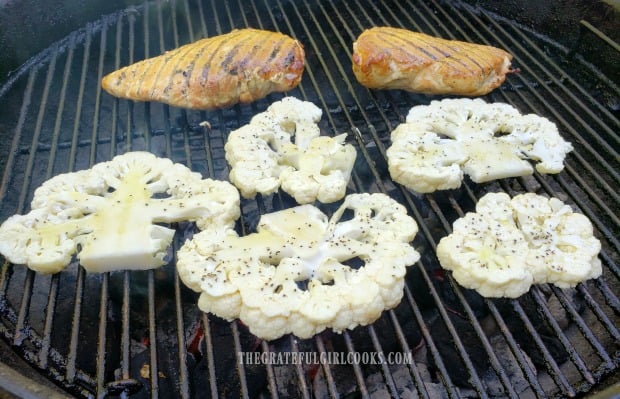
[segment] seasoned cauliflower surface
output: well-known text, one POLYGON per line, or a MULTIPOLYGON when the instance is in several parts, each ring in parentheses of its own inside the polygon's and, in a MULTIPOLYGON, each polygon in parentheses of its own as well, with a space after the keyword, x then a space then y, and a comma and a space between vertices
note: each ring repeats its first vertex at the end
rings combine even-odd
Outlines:
POLYGON ((598 257, 601 247, 599 240, 594 237, 592 224, 584 215, 573 212, 570 207, 556 198, 549 198, 531 193, 518 195, 511 199, 506 193, 488 193, 478 201, 475 212, 468 213, 453 224, 453 233, 441 239, 437 247, 437 256, 443 268, 451 270, 456 281, 464 287, 474 289, 485 297, 517 297, 527 292, 532 284, 552 283, 562 288, 572 287, 585 280, 599 277, 603 271, 598 257))
POLYGON ((89 271, 100 272, 121 269, 148 269, 162 265, 175 231, 156 223, 169 223, 181 221, 195 221, 200 229, 213 225, 232 226, 240 214, 238 190, 227 182, 206 179, 182 165, 146 152, 128 152, 109 161, 97 164, 90 169, 58 175, 46 181, 35 191, 30 212, 25 215, 13 215, 0 226, 0 252, 12 263, 25 264, 32 269, 44 273, 54 273, 63 269, 77 252, 80 263, 89 271))
POLYGON ((230 226, 214 226, 201 232, 185 243, 178 253, 177 269, 183 282, 192 289, 201 293, 198 304, 201 309, 229 320, 238 318, 258 337, 270 340, 291 332, 301 338, 307 338, 327 328, 340 332, 345 329, 368 324, 376 320, 384 310, 396 306, 402 298, 406 268, 419 260, 419 255, 410 244, 417 232, 417 223, 408 216, 404 207, 384 194, 351 194, 346 197, 341 207, 329 218, 313 205, 307 204, 261 216, 256 233, 240 237, 230 226), (348 217, 352 210, 353 218, 348 217))
POLYGON ((249 123, 230 133, 225 148, 225 157, 231 168, 229 176, 230 180, 246 198, 252 198, 258 193, 266 195, 276 192, 280 188, 295 198, 299 204, 311 203, 317 200, 324 203, 336 202, 344 197, 356 156, 355 148, 349 144, 345 144, 346 133, 335 137, 321 136, 318 124, 323 113, 314 103, 302 101, 293 97, 286 97, 280 101, 273 103, 265 112, 255 115, 249 123))
POLYGON ((563 168, 564 157, 572 150, 572 145, 562 139, 555 124, 544 118, 533 114, 521 115, 518 110, 505 103, 487 103, 480 99, 466 99, 433 100, 429 105, 412 107, 405 122, 399 125, 391 134, 392 145, 387 150, 389 172, 395 181, 419 193, 427 193, 437 190, 459 188, 464 174, 469 175, 474 182, 480 183, 502 178, 528 175, 532 174, 534 169, 528 160, 536 161, 536 170, 541 173, 559 173, 563 168))

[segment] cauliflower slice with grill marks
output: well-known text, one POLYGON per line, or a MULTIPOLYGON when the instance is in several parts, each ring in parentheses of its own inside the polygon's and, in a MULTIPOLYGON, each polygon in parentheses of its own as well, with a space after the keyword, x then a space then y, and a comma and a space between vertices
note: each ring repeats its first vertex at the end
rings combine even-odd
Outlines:
POLYGON ((509 177, 529 175, 535 170, 527 159, 537 161, 536 168, 540 173, 560 173, 566 154, 572 150, 572 145, 562 139, 555 124, 537 115, 522 115, 512 106, 502 103, 487 103, 480 99, 445 99, 440 101, 432 101, 430 105, 416 106, 411 109, 405 123, 399 125, 391 134, 392 145, 387 150, 389 171, 394 180, 419 193, 459 187, 464 173, 470 176, 473 181, 479 183, 509 177))
POLYGON ((527 292, 532 284, 552 283, 562 288, 572 287, 581 282, 602 275, 601 263, 597 256, 601 248, 600 243, 594 236, 591 222, 583 215, 572 212, 571 208, 556 198, 548 198, 531 193, 518 195, 511 199, 506 193, 489 193, 482 197, 476 206, 476 212, 470 212, 453 223, 453 233, 441 239, 437 247, 437 255, 442 267, 452 271, 454 278, 464 287, 474 289, 485 297, 517 297, 527 292))
POLYGON ((195 221, 200 229, 212 224, 232 225, 239 214, 239 196, 237 190, 227 182, 205 179, 184 166, 146 152, 130 152, 116 157, 112 160, 94 165, 91 169, 57 175, 43 183, 35 192, 29 214, 12 216, 0 226, 0 251, 11 262, 26 265, 32 269, 44 273, 54 273, 63 269, 77 252, 79 261, 89 272, 100 272, 121 269, 148 269, 162 265, 175 231, 155 223, 169 223, 186 220, 195 221))
POLYGON ((181 279, 187 286, 201 294, 198 304, 202 310, 230 320, 238 318, 249 327, 251 332, 264 339, 275 339, 290 332, 301 338, 307 338, 327 328, 339 332, 345 329, 370 323, 377 319, 383 310, 396 306, 402 298, 406 268, 418 260, 419 255, 410 244, 417 231, 417 224, 406 212, 405 208, 384 194, 353 194, 346 197, 341 207, 329 218, 316 207, 307 204, 261 216, 256 232, 240 238, 231 227, 219 227, 201 232, 185 243, 178 253, 177 269, 181 279), (346 210, 354 211, 353 219, 342 220, 346 210))
POLYGON ((258 193, 266 195, 276 192, 280 187, 302 205, 317 200, 326 203, 337 201, 344 197, 356 156, 355 148, 350 144, 345 144, 346 134, 342 134, 335 137, 320 136, 320 130, 317 124, 323 112, 312 103, 299 100, 293 97, 286 97, 282 100, 274 103, 265 112, 255 115, 249 124, 231 132, 225 146, 225 157, 231 168, 229 178, 245 198, 252 198, 258 193))

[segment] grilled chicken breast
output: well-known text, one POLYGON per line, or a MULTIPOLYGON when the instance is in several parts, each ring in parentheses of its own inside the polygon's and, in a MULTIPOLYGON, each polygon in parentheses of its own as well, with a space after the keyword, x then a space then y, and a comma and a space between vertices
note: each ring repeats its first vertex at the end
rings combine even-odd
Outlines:
POLYGON ((360 83, 366 87, 380 89, 399 89, 427 94, 445 94, 475 96, 487 94, 504 82, 506 73, 510 72, 512 55, 501 49, 489 46, 442 39, 403 29, 388 27, 375 27, 363 32, 353 45, 353 72, 360 83))
POLYGON ((117 97, 140 101, 156 101, 179 107, 194 109, 213 109, 227 107, 240 102, 247 103, 264 97, 272 92, 283 92, 292 89, 300 82, 305 63, 305 56, 303 48, 299 42, 288 36, 280 33, 253 29, 240 29, 223 35, 202 39, 167 52, 161 55, 138 62, 110 73, 102 79, 102 88, 110 94, 117 97))

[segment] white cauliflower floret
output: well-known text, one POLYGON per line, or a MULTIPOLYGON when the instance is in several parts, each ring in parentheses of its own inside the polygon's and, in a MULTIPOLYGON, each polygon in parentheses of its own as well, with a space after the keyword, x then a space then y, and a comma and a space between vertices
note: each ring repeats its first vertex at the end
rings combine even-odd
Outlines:
POLYGON ((249 124, 231 132, 225 146, 225 157, 231 168, 229 178, 245 198, 252 198, 258 193, 265 195, 271 194, 281 188, 295 198, 298 203, 303 204, 310 203, 316 200, 326 203, 337 201, 344 197, 356 156, 356 152, 353 146, 345 143, 346 133, 335 137, 320 136, 320 130, 317 124, 323 112, 312 103, 299 100, 293 97, 286 97, 280 101, 273 103, 265 112, 255 115, 249 124))
POLYGON ((400 124, 391 134, 392 145, 387 151, 391 176, 395 181, 404 183, 406 181, 416 182, 416 192, 431 192, 437 190, 450 189, 459 187, 463 178, 463 172, 460 165, 466 161, 467 155, 461 146, 453 140, 444 138, 427 130, 426 126, 422 124, 412 123, 408 124, 400 124), (424 154, 424 156, 412 157, 412 154, 424 154))
POLYGON ((540 280, 554 284, 562 288, 572 287, 582 281, 600 276, 602 269, 601 263, 597 256, 601 249, 600 241, 593 236, 593 227, 589 219, 582 214, 574 213, 571 208, 556 198, 547 199, 531 193, 515 197, 512 201, 516 219, 530 245, 530 251, 527 257, 527 262, 530 268, 537 270, 536 275, 541 276, 540 280))
POLYGON ((94 165, 91 169, 58 175, 46 181, 35 191, 30 212, 25 215, 13 215, 0 226, 0 252, 15 264, 25 264, 32 269, 44 273, 54 273, 64 269, 77 251, 79 262, 90 272, 100 272, 121 269, 148 269, 162 265, 175 230, 156 224, 194 220, 201 229, 213 224, 231 226, 240 214, 238 191, 228 182, 205 179, 184 166, 146 152, 131 152, 116 157, 112 160, 94 165))
POLYGON ((419 260, 419 255, 410 244, 417 231, 417 223, 408 216, 404 207, 384 194, 353 194, 346 197, 342 206, 329 218, 316 207, 307 204, 261 216, 256 233, 241 237, 230 227, 213 227, 201 232, 185 243, 178 253, 177 269, 182 280, 187 286, 201 294, 198 304, 201 309, 229 320, 237 318, 247 325, 252 333, 264 339, 274 339, 290 332, 301 338, 307 338, 327 328, 340 332, 345 329, 370 323, 377 319, 383 310, 396 306, 402 298, 406 268, 419 260), (342 220, 346 210, 353 210, 353 218, 342 220))
POLYGON ((522 115, 512 106, 502 103, 487 103, 480 99, 446 99, 439 101, 432 101, 430 105, 412 107, 407 117, 406 123, 400 124, 391 134, 392 145, 387 150, 389 171, 394 180, 419 193, 426 193, 441 189, 459 188, 464 174, 469 175, 473 182, 480 183, 498 179, 532 174, 534 169, 528 160, 538 161, 535 168, 541 173, 559 173, 563 168, 564 157, 572 150, 572 145, 562 139, 555 124, 537 115, 522 115))
POLYGON ((442 267, 452 271, 457 282, 467 288, 475 289, 482 295, 488 297, 517 297, 528 291, 532 284, 552 283, 562 288, 572 287, 581 282, 602 275, 601 263, 597 256, 601 248, 600 242, 594 237, 592 223, 583 215, 572 212, 571 208, 556 198, 548 198, 531 193, 518 195, 511 199, 506 193, 488 193, 477 202, 476 210, 455 221, 452 234, 441 239, 437 247, 437 255, 442 267))

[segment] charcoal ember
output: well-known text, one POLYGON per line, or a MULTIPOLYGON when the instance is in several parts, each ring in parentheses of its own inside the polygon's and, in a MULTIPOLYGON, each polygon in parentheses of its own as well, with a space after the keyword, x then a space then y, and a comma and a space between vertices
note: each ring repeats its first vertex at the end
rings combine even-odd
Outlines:
MULTIPOLYGON (((459 313, 464 314, 463 302, 462 297, 478 319, 486 317, 489 313, 485 300, 478 292, 472 289, 466 289, 456 283, 452 277, 450 272, 442 268, 437 259, 434 251, 418 250, 421 254, 421 263, 424 264, 425 271, 436 290, 442 302, 449 308, 459 313), (457 289, 460 294, 457 294, 457 289)), ((407 274, 406 280, 416 304, 423 310, 436 309, 436 301, 431 294, 426 281, 419 267, 410 267, 407 274)))
MULTIPOLYGON (((352 366, 338 365, 327 365, 326 368, 339 392, 340 398, 347 399, 360 398, 361 394, 357 382, 352 366)), ((327 398, 331 397, 328 383, 325 374, 325 370, 319 365, 316 366, 318 367, 315 378, 313 378, 312 383, 313 397, 320 398, 327 398)))
MULTIPOLYGON (((277 395, 284 398, 293 398, 300 397, 303 395, 300 391, 299 377, 297 373, 297 370, 294 365, 286 364, 281 365, 277 364, 272 367, 274 378, 277 382, 277 395)), ((265 397, 270 397, 276 395, 271 395, 269 391, 266 388, 263 393, 265 397)))
POLYGON ((464 303, 461 297, 463 298, 477 319, 481 319, 488 316, 489 312, 485 298, 481 296, 478 292, 472 289, 467 289, 460 286, 454 281, 448 272, 441 268, 435 268, 432 273, 433 282, 436 286, 444 304, 448 308, 460 314, 465 314, 464 303), (460 296, 455 292, 458 289, 460 296))
POLYGON ((177 394, 178 388, 172 375, 168 374, 170 370, 176 368, 176 364, 171 364, 164 358, 158 360, 156 365, 157 369, 153 369, 154 365, 151 362, 150 352, 147 348, 131 357, 130 364, 130 378, 142 384, 143 388, 131 396, 132 398, 143 399, 149 398, 152 394, 149 388, 153 386, 153 374, 157 380, 157 384, 158 394, 162 397, 172 397, 177 394))
MULTIPOLYGON (((397 334, 389 312, 383 312, 382 316, 372 324, 372 326, 380 344, 380 348, 384 353, 402 351, 403 349, 397 334)), ((422 341, 422 336, 408 303, 402 301, 397 307, 393 309, 407 344, 411 350, 415 349, 422 341)), ((366 352, 376 352, 379 350, 374 346, 368 326, 359 326, 355 328, 347 331, 352 342, 354 350, 361 353, 366 352)), ((330 340, 333 350, 340 352, 347 352, 348 350, 343 336, 339 334, 328 333, 323 336, 330 340)))
MULTIPOLYGON (((152 272, 154 297, 153 295, 155 313, 159 318, 174 317, 175 313, 174 305, 175 301, 174 296, 175 291, 174 280, 175 268, 171 263, 154 270, 110 273, 109 282, 109 306, 115 315, 113 320, 122 318, 121 312, 125 300, 124 289, 126 273, 128 277, 129 291, 129 317, 132 322, 130 332, 133 339, 139 340, 144 336, 148 336, 149 322, 149 284, 150 276, 152 272)), ((185 293, 189 290, 181 285, 181 292, 185 293)), ((192 298, 195 302, 195 294, 191 293, 192 298)))
MULTIPOLYGON (((557 364, 563 364, 568 358, 568 354, 555 332, 549 324, 548 320, 539 312, 536 302, 529 293, 520 297, 516 300, 521 306, 526 314, 534 329, 540 337, 546 348, 557 364)), ((547 363, 542 353, 532 337, 528 332, 523 321, 515 311, 511 300, 505 299, 496 300, 497 307, 505 322, 517 342, 521 348, 530 358, 535 365, 540 368, 545 368, 547 363)))
POLYGON ((548 308, 561 329, 563 330, 569 327, 572 322, 571 315, 567 312, 558 296, 558 295, 562 295, 578 314, 583 314, 586 309, 586 303, 582 293, 573 288, 562 289, 548 285, 543 285, 538 287, 546 294, 548 308), (556 295, 552 295, 552 291, 559 294, 556 295))
MULTIPOLYGON (((321 338, 324 342, 326 351, 342 354, 350 353, 346 343, 345 339, 347 335, 353 345, 353 350, 363 356, 367 354, 367 359, 379 359, 377 353, 382 351, 385 357, 389 352, 403 352, 403 346, 398 337, 391 316, 388 312, 384 312, 380 318, 371 325, 380 346, 375 348, 369 326, 359 326, 342 334, 337 334, 328 330, 321 334, 321 338)), ((421 346, 422 336, 408 303, 403 302, 393 310, 410 351, 415 351, 421 346)), ((349 364, 332 364, 328 366, 328 371, 345 398, 355 398, 360 396, 359 388, 353 366, 349 364)), ((312 380, 315 392, 324 392, 328 396, 324 372, 319 365, 312 380)), ((380 366, 371 361, 367 363, 362 362, 358 365, 365 375, 371 375, 380 371, 380 366)))
MULTIPOLYGON (((412 379, 409 371, 405 365, 396 365, 391 368, 390 373, 397 391, 399 398, 412 398, 420 396, 412 379)), ((390 398, 391 395, 384 381, 383 373, 375 373, 366 378, 366 383, 370 396, 374 398, 390 398)))
MULTIPOLYGON (((315 363, 306 365, 306 371, 312 385, 314 393, 316 397, 329 397, 329 391, 326 374, 328 373, 341 393, 343 398, 352 398, 359 397, 359 389, 353 367, 352 365, 344 364, 335 364, 327 361, 326 364, 315 363)), ((352 330, 348 330, 340 334, 335 333, 330 330, 323 331, 319 336, 323 343, 326 351, 332 353, 344 354, 349 352, 345 340, 345 335, 349 336, 353 344, 355 351, 360 353, 374 350, 372 344, 371 338, 368 334, 368 327, 364 326, 359 326, 352 330), (363 344, 358 349, 358 343, 363 344)), ((361 367, 365 366, 360 364, 361 367)))
MULTIPOLYGON (((534 397, 528 382, 524 377, 521 369, 511 350, 502 336, 498 335, 494 335, 488 339, 502 368, 512 388, 519 398, 530 397, 534 397)), ((490 367, 484 376, 486 391, 490 396, 500 398, 508 396, 508 393, 496 372, 490 367)), ((532 368, 531 363, 528 367, 532 368)))
MULTIPOLYGON (((211 398, 211 391, 209 387, 209 378, 213 377, 210 372, 208 366, 210 355, 215 365, 217 393, 219 397, 242 397, 241 379, 238 368, 243 367, 244 379, 249 397, 257 397, 267 389, 267 375, 266 366, 260 362, 248 362, 238 358, 231 329, 231 323, 219 318, 209 315, 209 323, 210 335, 214 350, 210 353, 202 353, 202 356, 196 356, 196 364, 190 372, 193 398, 211 398), (218 350, 218 348, 225 348, 225 350, 218 350)), ((246 353, 260 352, 260 340, 253 335, 242 325, 238 322, 238 338, 241 346, 240 350, 246 353)))
MULTIPOLYGON (((419 266, 417 264, 409 268, 405 277, 405 282, 409 289, 415 303, 421 310, 431 309, 435 308, 435 303, 419 266)), ((425 257, 427 257, 429 251, 426 251, 416 248, 422 257, 423 264, 427 265, 431 263, 425 261, 425 257)), ((435 279, 434 270, 430 270, 427 272, 431 275, 431 279, 435 279)), ((404 297, 402 303, 407 302, 407 298, 404 297)), ((439 271, 443 271, 440 267, 439 271)))
MULTIPOLYGON (((225 398, 242 397, 241 381, 238 372, 238 365, 233 357, 229 357, 230 361, 217 361, 216 364, 218 397, 225 398)), ((267 374, 265 366, 260 364, 253 364, 251 365, 244 365, 245 379, 248 389, 247 393, 250 398, 254 398, 259 396, 261 392, 267 392, 267 374)), ((204 358, 195 366, 195 372, 191 374, 192 378, 192 397, 197 398, 207 398, 212 399, 211 392, 208 379, 209 373, 207 362, 204 358)))
MULTIPOLYGON (((431 332, 433 341, 445 367, 449 377, 455 385, 462 387, 472 387, 471 376, 466 365, 459 354, 452 336, 449 331, 446 325, 440 317, 437 317, 429 323, 429 331, 431 332)), ((459 337, 476 372, 479 377, 484 374, 489 367, 489 355, 485 350, 472 325, 466 318, 453 311, 447 311, 448 317, 457 332, 459 337)), ((432 352, 428 350, 427 355, 427 361, 429 365, 429 370, 437 377, 438 370, 432 352)))

